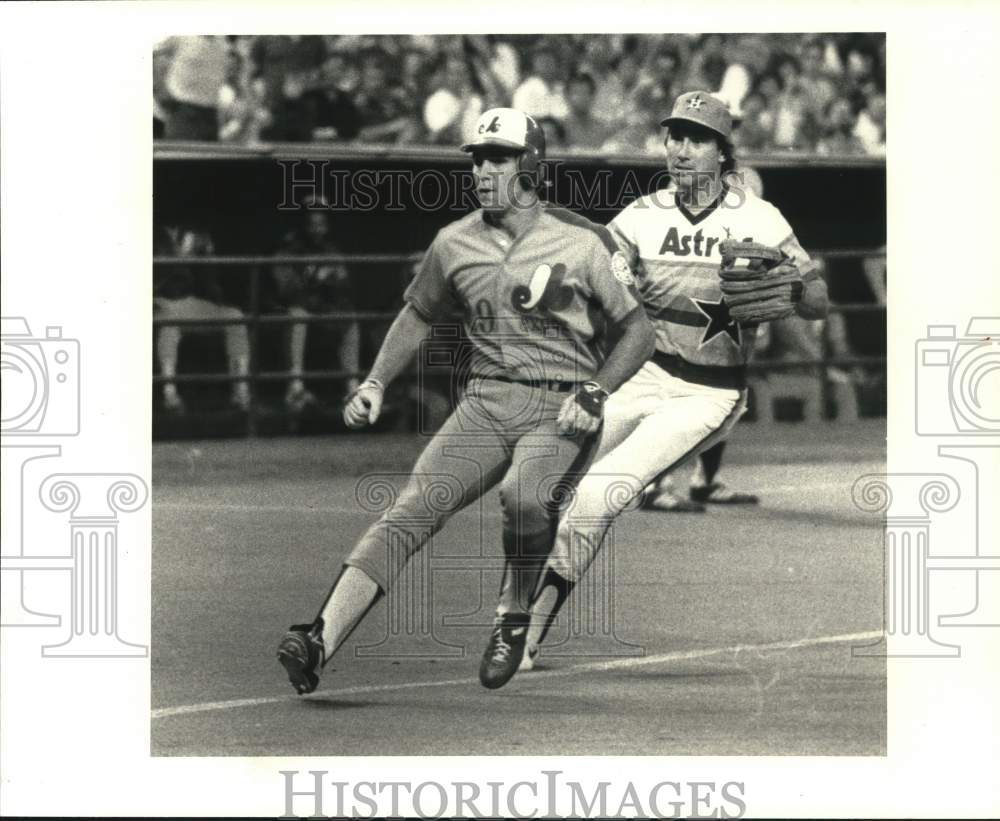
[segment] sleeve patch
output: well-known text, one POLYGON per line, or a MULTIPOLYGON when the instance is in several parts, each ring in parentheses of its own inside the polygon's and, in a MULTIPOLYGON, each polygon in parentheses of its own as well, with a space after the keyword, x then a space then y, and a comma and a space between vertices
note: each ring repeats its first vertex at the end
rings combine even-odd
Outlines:
POLYGON ((626 286, 635 286, 635 279, 632 273, 629 265, 624 255, 620 250, 616 250, 612 256, 612 272, 616 280, 626 286))

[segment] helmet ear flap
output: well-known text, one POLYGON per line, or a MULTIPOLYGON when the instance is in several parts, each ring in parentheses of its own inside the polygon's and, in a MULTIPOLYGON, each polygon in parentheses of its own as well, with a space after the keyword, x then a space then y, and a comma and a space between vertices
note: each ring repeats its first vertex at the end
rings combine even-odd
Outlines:
POLYGON ((544 163, 539 156, 539 152, 534 148, 529 148, 520 155, 518 161, 518 170, 521 175, 529 178, 532 188, 536 189, 540 189, 546 186, 547 182, 547 170, 544 163))

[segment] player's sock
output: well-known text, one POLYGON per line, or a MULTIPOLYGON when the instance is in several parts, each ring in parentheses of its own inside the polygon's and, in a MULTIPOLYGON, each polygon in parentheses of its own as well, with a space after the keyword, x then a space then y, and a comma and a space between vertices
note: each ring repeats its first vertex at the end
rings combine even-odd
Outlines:
POLYGON ((541 644, 545 639, 560 610, 575 586, 575 582, 566 579, 550 567, 546 571, 541 581, 531 609, 531 618, 527 640, 527 647, 535 647, 541 644))
POLYGON ((700 482, 695 480, 692 484, 708 487, 712 484, 720 468, 724 449, 726 443, 723 441, 704 451, 699 457, 700 466, 703 474, 700 482))
POLYGON ((535 534, 521 534, 509 531, 505 528, 503 532, 503 544, 507 562, 497 610, 498 614, 507 613, 518 613, 526 615, 530 612, 532 598, 551 548, 552 536, 548 530, 535 534))
POLYGON ((329 659, 350 634, 381 596, 383 592, 377 583, 361 569, 351 566, 345 566, 333 587, 319 615, 323 619, 324 627, 322 636, 325 659, 329 659))

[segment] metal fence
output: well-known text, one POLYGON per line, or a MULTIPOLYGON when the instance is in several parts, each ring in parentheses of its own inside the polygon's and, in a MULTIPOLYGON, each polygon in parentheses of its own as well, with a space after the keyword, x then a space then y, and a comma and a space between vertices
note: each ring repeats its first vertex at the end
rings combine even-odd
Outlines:
MULTIPOLYGON (((258 341, 260 327, 326 323, 389 323, 395 318, 396 312, 372 311, 342 311, 294 316, 261 314, 261 277, 267 269, 277 265, 349 264, 353 265, 398 264, 401 270, 418 262, 422 254, 350 254, 244 256, 154 257, 153 266, 173 266, 227 268, 244 268, 240 273, 250 276, 249 302, 241 317, 201 319, 154 318, 154 328, 171 327, 221 328, 234 325, 247 325, 250 345, 248 374, 244 375, 221 373, 189 373, 172 376, 155 375, 153 381, 154 387, 166 384, 228 384, 246 381, 251 387, 245 432, 251 436, 256 435, 259 410, 259 403, 253 387, 260 383, 286 381, 294 377, 306 380, 342 380, 362 377, 368 372, 329 369, 297 372, 285 371, 262 371, 259 366, 258 341)), ((863 366, 885 372, 886 356, 856 356, 842 357, 825 355, 818 359, 759 360, 749 365, 750 374, 759 377, 772 373, 792 370, 812 375, 816 380, 823 380, 827 368, 863 366)), ((813 259, 854 259, 883 255, 879 249, 840 249, 810 250, 813 259)), ((845 314, 885 314, 886 306, 870 303, 832 304, 829 312, 845 314)), ((416 375, 411 372, 405 377, 414 380, 416 375)))

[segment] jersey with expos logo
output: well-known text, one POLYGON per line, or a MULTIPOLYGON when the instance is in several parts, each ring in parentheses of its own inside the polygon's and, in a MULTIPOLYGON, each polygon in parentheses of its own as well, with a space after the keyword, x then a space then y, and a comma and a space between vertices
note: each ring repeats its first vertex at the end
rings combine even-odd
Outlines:
POLYGON ((638 199, 620 212, 608 226, 617 243, 628 256, 648 315, 656 332, 658 351, 697 366, 691 372, 707 376, 707 383, 712 385, 712 371, 732 372, 745 366, 753 349, 756 326, 741 325, 732 319, 719 287, 720 243, 726 239, 753 241, 780 248, 797 266, 806 280, 818 276, 816 264, 809 258, 779 210, 749 190, 724 187, 718 199, 702 212, 693 215, 678 199, 673 186, 638 199))
POLYGON ((480 209, 443 228, 434 239, 403 298, 426 320, 433 322, 461 316, 474 350, 473 361, 465 366, 472 374, 519 380, 585 381, 592 378, 603 360, 602 345, 606 323, 621 320, 639 305, 630 288, 635 284, 626 261, 606 229, 559 207, 541 206, 533 223, 516 239, 512 239, 480 209))

